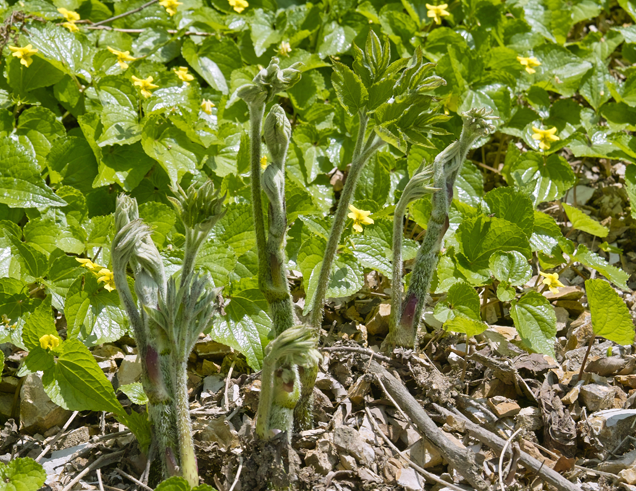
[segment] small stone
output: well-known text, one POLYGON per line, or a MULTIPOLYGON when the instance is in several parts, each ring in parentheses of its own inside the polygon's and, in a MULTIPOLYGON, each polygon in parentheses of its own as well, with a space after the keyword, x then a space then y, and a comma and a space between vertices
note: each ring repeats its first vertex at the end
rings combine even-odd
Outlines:
POLYGON ((580 387, 581 386, 577 385, 571 389, 565 396, 561 398, 561 401, 566 405, 570 405, 574 404, 575 401, 577 401, 580 393, 580 387))
POLYGON ((566 329, 567 325, 569 321, 569 312, 565 309, 561 307, 555 307, 555 312, 557 320, 557 333, 565 329, 566 329))
POLYGON ((613 407, 614 395, 614 391, 612 388, 596 384, 591 384, 581 387, 580 393, 580 397, 583 403, 588 409, 590 412, 594 412, 613 407))
POLYGON ((117 380, 120 386, 131 384, 139 381, 141 377, 142 367, 137 355, 126 355, 122 361, 117 374, 117 380))
POLYGON ((358 468, 358 475, 361 480, 366 482, 370 482, 380 484, 384 481, 379 476, 372 471, 364 467, 358 468))
POLYGON ((14 395, 10 394, 0 393, 0 423, 4 423, 10 418, 12 417, 12 411, 14 399, 14 395))
POLYGON ((540 429, 544 426, 541 409, 534 407, 527 407, 521 409, 515 418, 517 424, 517 428, 522 427, 529 431, 536 431, 540 429))
POLYGON ((204 376, 205 377, 211 375, 220 371, 220 366, 209 360, 205 359, 204 359, 201 366, 200 375, 204 376))
POLYGON ((69 448, 88 442, 90 438, 89 427, 83 426, 72 431, 65 437, 61 439, 59 443, 56 446, 57 450, 69 448))
POLYGON ((8 377, 3 377, 0 381, 0 392, 5 393, 9 393, 14 394, 17 389, 19 385, 19 379, 15 377, 11 376, 6 376, 8 377))
POLYGON ((622 385, 628 386, 629 387, 633 389, 636 389, 636 375, 620 375, 615 377, 615 380, 622 385))
POLYGON ((551 301, 554 300, 562 300, 571 301, 580 299, 583 296, 584 292, 582 288, 577 286, 568 286, 559 288, 555 294, 548 290, 546 290, 543 294, 544 297, 551 301))
POLYGON ((355 458, 349 455, 343 455, 345 454, 341 455, 340 456, 340 463, 343 467, 344 469, 349 470, 356 470, 357 466, 355 458))
MULTIPOLYGON (((572 316, 577 316, 585 312, 585 308, 583 306, 580 301, 574 300, 557 300, 555 304, 557 308, 558 307, 564 308, 572 316)), ((574 286, 570 288, 575 288, 574 286)))
POLYGON ((207 421, 205 427, 199 432, 199 440, 205 442, 214 442, 218 444, 222 451, 226 451, 240 446, 237 432, 231 427, 230 423, 226 420, 225 416, 224 416, 207 421))
POLYGON ((627 446, 629 440, 624 440, 625 435, 632 434, 634 422, 636 418, 636 409, 611 409, 597 412, 589 415, 587 419, 587 423, 593 431, 595 436, 605 449, 614 449, 618 454, 623 446, 627 446), (617 448, 622 441, 621 447, 617 448))
POLYGON ((98 362, 103 361, 120 359, 124 359, 125 353, 119 348, 111 344, 105 344, 100 346, 97 346, 91 350, 91 352, 98 362))
POLYGON ((359 405, 364 401, 364 397, 368 394, 371 388, 371 384, 367 377, 363 376, 363 377, 358 378, 354 384, 352 384, 348 391, 349 398, 353 404, 359 405))
POLYGON ((499 418, 516 416, 521 409, 519 405, 514 401, 508 400, 504 397, 496 396, 488 399, 488 404, 494 412, 499 418))
POLYGON ((307 451, 304 459, 306 466, 313 466, 317 473, 323 475, 327 475, 333 468, 339 460, 333 448, 328 440, 323 439, 318 441, 315 449, 307 451))
POLYGON ((632 467, 619 471, 618 475, 622 480, 628 484, 632 485, 636 484, 636 468, 632 467))
POLYGON ((398 476, 397 484, 403 487, 408 491, 422 491, 425 484, 424 478, 418 475, 414 469, 409 467, 402 470, 399 477, 398 476))
POLYGON ((195 344, 194 351, 198 357, 205 358, 219 359, 223 359, 227 355, 231 354, 232 352, 231 348, 212 340, 208 338, 207 340, 200 340, 195 344))
POLYGON ((425 439, 419 439, 413 446, 406 450, 406 453, 413 462, 423 468, 427 468, 434 467, 443 463, 442 455, 425 439))
POLYGON ((380 304, 378 310, 366 323, 367 332, 371 335, 383 335, 388 333, 389 327, 389 321, 391 310, 391 305, 388 303, 380 304))
POLYGON ((340 452, 345 452, 355 457, 358 462, 368 465, 372 463, 375 457, 375 453, 372 447, 361 438, 357 430, 347 426, 340 426, 335 429, 333 433, 333 442, 336 448, 340 452))
POLYGON ((213 375, 206 376, 203 380, 203 392, 207 392, 211 394, 214 394, 224 387, 225 383, 224 378, 220 375, 213 374, 213 375))
POLYGON ((21 430, 26 433, 31 434, 38 432, 43 433, 54 426, 58 426, 62 427, 72 413, 56 405, 49 397, 44 390, 41 377, 36 373, 30 373, 25 379, 20 392, 20 414, 21 430))

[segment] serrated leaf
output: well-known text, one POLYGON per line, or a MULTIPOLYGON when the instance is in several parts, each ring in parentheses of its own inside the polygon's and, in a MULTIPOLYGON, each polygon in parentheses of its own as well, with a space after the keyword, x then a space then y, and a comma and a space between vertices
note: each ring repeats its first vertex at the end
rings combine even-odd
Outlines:
POLYGON ((465 333, 467 337, 469 337, 480 334, 488 328, 487 324, 481 321, 459 315, 457 315, 452 319, 444 323, 444 329, 449 331, 461 333, 465 333))
POLYGON ((532 235, 534 220, 534 215, 533 204, 529 197, 510 187, 501 187, 491 190, 484 198, 491 212, 497 217, 505 219, 519 226, 528 237, 532 235))
POLYGON ((144 203, 139 206, 139 216, 152 228, 152 240, 160 251, 166 245, 166 237, 175 225, 177 218, 174 209, 166 204, 154 201, 144 203))
POLYGON ((634 343, 635 334, 634 325, 629 310, 624 301, 606 281, 601 279, 585 280, 585 287, 591 315, 593 331, 596 335, 617 343, 621 345, 630 345, 634 343))
POLYGON ((268 305, 259 290, 252 289, 233 293, 230 302, 225 307, 226 314, 219 322, 215 322, 210 335, 214 340, 237 350, 245 356, 250 367, 255 370, 260 370, 264 354, 264 347, 267 343, 267 337, 272 327, 271 320, 266 311, 268 305))
POLYGON ((479 206, 484 195, 483 184, 483 176, 480 170, 475 165, 468 161, 465 161, 455 182, 454 187, 454 195, 462 202, 474 207, 479 206))
POLYGON ((574 229, 580 230, 602 238, 606 237, 609 233, 609 230, 598 222, 590 217, 580 210, 566 203, 561 203, 574 229))
POLYGON ((434 312, 434 317, 441 322, 447 322, 458 316, 480 321, 480 303, 479 296, 473 287, 464 282, 457 282, 450 287, 445 301, 439 302, 436 306, 434 312))
POLYGON ((579 262, 589 268, 593 269, 602 274, 613 283, 624 291, 630 291, 626 283, 629 278, 629 274, 622 270, 611 265, 600 256, 597 254, 589 250, 586 246, 581 244, 577 248, 576 252, 572 257, 574 260, 579 262))
POLYGON ((75 75, 81 75, 85 78, 90 81, 91 77, 87 69, 93 51, 88 46, 83 44, 71 33, 67 30, 51 23, 47 23, 43 26, 35 25, 30 29, 28 37, 34 48, 38 49, 40 55, 44 57, 57 68, 67 73, 75 75))
POLYGON ((541 251, 549 254, 558 244, 558 239, 563 236, 560 228, 552 217, 542 212, 535 210, 534 213, 534 219, 533 232, 530 238, 530 244, 533 251, 541 251))
POLYGON ((181 477, 175 476, 169 478, 158 485, 155 489, 155 491, 190 491, 190 487, 187 481, 181 477))
POLYGON ((334 61, 333 66, 332 83, 337 96, 340 103, 351 116, 356 115, 366 104, 368 100, 368 92, 359 77, 348 67, 340 62, 334 61))
POLYGON ((237 204, 228 206, 225 214, 212 231, 211 238, 215 238, 229 246, 233 249, 237 256, 240 256, 251 250, 255 245, 253 212, 251 205, 243 204, 237 204))
POLYGON ((43 302, 28 318, 23 329, 22 338, 24 343, 28 350, 32 350, 37 347, 40 347, 40 338, 45 335, 49 334, 58 336, 52 314, 50 302, 43 302))
POLYGON ((45 483, 47 474, 42 466, 31 458, 26 457, 24 458, 17 458, 12 460, 6 465, 0 464, 0 491, 36 491, 42 487, 45 483))
POLYGON ((504 282, 512 286, 519 286, 528 282, 532 275, 532 270, 526 258, 518 252, 514 251, 496 251, 490 258, 489 265, 494 277, 501 282, 504 282))
POLYGON ((126 412, 117 400, 110 382, 106 377, 89 350, 80 341, 72 339, 64 342, 58 352, 58 357, 54 368, 45 372, 43 378, 44 389, 54 403, 66 409, 74 411, 83 411, 87 410, 112 412, 118 415, 126 416, 126 412))
POLYGON ((466 220, 457 229, 456 236, 468 266, 473 272, 481 272, 487 270, 490 257, 495 251, 517 251, 526 257, 530 257, 531 251, 527 238, 521 229, 516 225, 503 219, 495 217, 487 217, 483 215, 466 220))
POLYGON ((96 143, 101 147, 116 145, 126 145, 134 143, 141 139, 142 128, 138 121, 138 115, 136 111, 119 105, 106 105, 101 114, 101 120, 103 128, 102 133, 96 143))
POLYGON ((391 248, 387 249, 385 242, 376 237, 370 236, 365 234, 351 237, 355 247, 352 251, 353 256, 366 268, 377 270, 385 276, 390 278, 392 274, 391 253, 391 248))
POLYGON ((0 161, 2 165, 0 169, 0 202, 5 204, 12 208, 42 208, 50 206, 55 207, 66 206, 66 202, 56 195, 44 182, 40 174, 37 163, 23 146, 8 137, 1 137, 0 142, 0 161))
POLYGON ((510 314, 512 318, 525 347, 532 352, 540 353, 555 357, 554 346, 557 331, 556 324, 556 315, 553 307, 545 297, 537 292, 531 291, 525 295, 518 301, 512 303, 510 314))
POLYGON ((148 398, 144 391, 142 383, 138 382, 120 386, 118 390, 122 392, 135 404, 140 405, 144 405, 148 403, 148 398))

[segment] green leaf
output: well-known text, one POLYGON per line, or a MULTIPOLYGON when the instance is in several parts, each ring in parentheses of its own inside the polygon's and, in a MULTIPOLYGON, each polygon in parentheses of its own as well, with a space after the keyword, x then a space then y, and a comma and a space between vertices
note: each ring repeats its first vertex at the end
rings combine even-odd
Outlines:
POLYGON ((602 238, 606 237, 609 233, 609 230, 580 210, 566 203, 561 203, 574 229, 580 230, 602 238))
POLYGON ((37 208, 66 206, 66 202, 57 196, 44 182, 40 174, 37 163, 31 158, 27 149, 15 141, 7 137, 0 137, 0 144, 0 183, 0 202, 5 204, 12 208, 37 208))
POLYGON ((54 368, 55 364, 55 357, 53 353, 51 353, 39 346, 36 346, 30 350, 28 355, 24 360, 24 365, 30 372, 45 371, 54 368))
POLYGON ((214 340, 237 350, 245 356, 249 365, 252 369, 257 370, 261 368, 264 355, 264 347, 267 343, 267 336, 272 327, 271 320, 266 311, 267 303, 259 290, 251 289, 238 292, 232 294, 230 302, 225 307, 226 315, 221 318, 219 322, 215 322, 210 334, 214 340))
POLYGON ((454 332, 465 333, 467 337, 469 337, 480 334, 488 328, 487 324, 481 321, 459 315, 457 315, 452 319, 444 323, 444 329, 454 332))
POLYGON ((29 276, 34 280, 42 278, 45 276, 47 269, 47 263, 48 263, 46 255, 32 246, 12 237, 11 239, 14 245, 20 254, 20 259, 24 266, 22 273, 23 277, 28 280, 29 276))
POLYGON ((504 174, 509 184, 532 196, 535 207, 540 203, 561 198, 567 190, 573 186, 576 181, 573 171, 567 161, 558 155, 552 154, 545 160, 544 156, 536 152, 527 152, 520 155, 514 162, 506 163, 504 174))
POLYGON ((140 405, 144 405, 148 403, 148 398, 144 391, 142 383, 138 382, 125 385, 119 387, 118 390, 122 392, 135 404, 140 405))
POLYGON ((112 412, 118 415, 125 416, 127 413, 119 403, 113 391, 112 386, 88 349, 78 340, 72 339, 64 342, 58 352, 58 357, 54 369, 45 372, 43 378, 44 389, 54 403, 66 409, 74 411, 83 411, 87 410, 112 412))
POLYGON ((173 126, 160 115, 152 115, 145 123, 142 134, 142 146, 148 155, 159 162, 170 178, 173 183, 178 183, 182 176, 187 173, 196 174, 197 170, 206 160, 205 149, 201 146, 191 141, 184 132, 173 126))
POLYGON ((490 256, 489 265, 494 277, 501 282, 505 282, 512 286, 520 286, 528 282, 532 275, 532 270, 526 258, 518 252, 514 251, 506 252, 499 251, 490 256))
MULTIPOLYGON (((89 143, 85 138, 72 136, 56 140, 47 159, 47 163, 50 171, 51 182, 55 184, 62 182, 64 184, 75 188, 86 194, 93 190, 92 186, 93 180, 97 174, 97 161, 89 143)), ((79 117, 80 126, 83 127, 83 117, 79 117)), ((92 114, 95 118, 99 121, 98 114, 92 114)), ((95 145, 100 155, 102 151, 95 145)))
POLYGON ((238 258, 255 247, 254 224, 252 206, 247 204, 235 204, 227 207, 226 213, 212 231, 210 239, 215 239, 225 244, 233 249, 238 258))
POLYGON ((333 64, 332 83, 337 96, 340 103, 351 116, 356 115, 366 104, 368 100, 368 92, 359 77, 349 68, 340 62, 334 61, 333 64))
POLYGON ((138 121, 138 115, 136 111, 119 105, 106 105, 101 114, 101 119, 103 131, 97 142, 100 147, 112 145, 123 145, 135 143, 141 139, 142 128, 138 121))
POLYGON ((0 376, 1 376, 4 369, 4 353, 1 349, 0 351, 0 376))
POLYGON ((480 170, 470 161, 465 161, 455 182, 454 189, 454 194, 460 202, 465 203, 471 206, 476 207, 481 204, 481 199, 484 195, 483 182, 483 176, 480 170))
POLYGON ((632 164, 627 166, 625 174, 625 185, 627 193, 629 198, 631 213, 632 218, 636 218, 636 164, 632 164))
POLYGON ((42 466, 30 458, 26 457, 24 458, 18 458, 11 460, 8 464, 4 465, 0 463, 0 491, 37 491, 43 486, 46 480, 46 473, 42 466))
POLYGON ((80 75, 90 81, 91 77, 89 70, 88 72, 90 58, 92 55, 92 49, 80 42, 74 35, 64 28, 55 25, 47 22, 44 26, 35 25, 29 31, 28 39, 38 51, 38 55, 42 56, 53 65, 64 72, 75 75, 80 75))
POLYGON ((541 251, 549 254, 558 244, 558 239, 563 236, 560 227, 558 226, 553 218, 545 213, 535 210, 534 213, 534 223, 532 236, 530 238, 530 243, 533 251, 541 251))
POLYGON ((364 285, 363 268, 353 255, 347 254, 340 254, 333 263, 326 294, 326 298, 340 298, 352 295, 360 290, 364 285))
POLYGON ((190 487, 188 483, 185 479, 181 477, 176 476, 167 479, 158 485, 155 489, 155 491, 190 491, 190 487))
POLYGON ((528 238, 532 234, 534 222, 534 215, 533 204, 529 197, 509 187, 499 187, 487 193, 484 199, 488 205, 490 212, 494 213, 496 217, 505 219, 519 226, 528 238))
POLYGON ((474 288, 466 283, 461 281, 452 285, 448 292, 446 300, 437 304, 434 310, 434 317, 441 322, 447 322, 459 316, 479 321, 481 320, 480 311, 480 303, 479 296, 474 288))
POLYGON ((147 412, 139 413, 132 410, 130 414, 122 415, 117 415, 116 419, 128 427, 137 439, 142 452, 147 453, 152 441, 152 429, 149 421, 147 412))
POLYGON ((27 320, 23 329, 22 338, 24 343, 28 350, 32 350, 37 347, 40 347, 40 338, 45 335, 53 335, 58 336, 53 318, 50 301, 46 302, 42 302, 38 308, 31 314, 27 320))
POLYGON ((587 267, 593 269, 602 274, 613 283, 624 291, 630 291, 626 283, 629 278, 629 274, 622 270, 611 265, 596 253, 590 251, 586 246, 581 244, 578 247, 572 258, 587 267))
POLYGON ((526 257, 530 257, 531 251, 527 238, 521 229, 516 225, 506 220, 495 217, 487 217, 482 215, 464 221, 457 229, 456 236, 469 268, 475 272, 481 272, 488 269, 490 256, 497 251, 517 251, 526 257))
POLYGON ((601 279, 585 280, 585 287, 592 320, 592 324, 593 330, 596 335, 607 339, 621 345, 630 345, 634 343, 635 335, 634 325, 629 310, 624 301, 606 281, 601 279))
POLYGON ((175 225, 177 219, 173 208, 165 204, 155 201, 143 203, 139 207, 139 216, 152 228, 152 239, 159 250, 162 250, 166 243, 166 237, 175 225))
POLYGON ((554 309, 547 299, 537 292, 531 291, 525 295, 518 301, 513 301, 510 311, 511 316, 524 345, 529 351, 544 354, 555 357, 554 348, 554 344, 557 330, 556 325, 556 315, 554 309))
POLYGON ((233 249, 221 241, 213 240, 204 243, 199 252, 196 259, 195 268, 204 268, 211 276, 215 286, 220 287, 227 284, 230 275, 236 266, 238 259, 236 254, 233 249))
POLYGON ((377 270, 389 279, 392 275, 392 267, 391 260, 392 252, 385 242, 378 238, 370 235, 354 235, 351 239, 355 246, 352 251, 353 255, 364 267, 377 270))

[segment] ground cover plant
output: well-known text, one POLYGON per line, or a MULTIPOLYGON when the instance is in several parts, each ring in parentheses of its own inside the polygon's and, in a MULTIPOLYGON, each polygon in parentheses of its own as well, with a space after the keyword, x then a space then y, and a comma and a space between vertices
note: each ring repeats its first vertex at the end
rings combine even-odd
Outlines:
POLYGON ((0 418, 0 489, 69 488, 89 476, 96 487, 149 485, 157 489, 421 489, 440 480, 477 489, 634 489, 636 478, 632 439, 614 440, 595 430, 604 410, 616 409, 629 424, 636 420, 634 347, 636 218, 636 6, 631 0, 469 0, 443 4, 413 1, 173 0, 23 0, 1 2, 0 149, 0 418), (39 465, 80 426, 89 427, 94 440, 80 456, 86 470, 39 465), (132 458, 129 474, 116 474, 113 463, 132 458), (101 441, 117 441, 122 451, 105 448, 101 441), (418 458, 417 447, 440 458, 418 458), (137 359, 134 378, 124 375, 137 359))

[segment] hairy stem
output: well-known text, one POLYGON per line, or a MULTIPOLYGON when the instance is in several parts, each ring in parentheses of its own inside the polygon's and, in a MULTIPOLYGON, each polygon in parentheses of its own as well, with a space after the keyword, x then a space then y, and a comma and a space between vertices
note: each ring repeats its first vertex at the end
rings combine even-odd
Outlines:
POLYGON ((392 295, 391 314, 391 325, 397 325, 399 318, 399 314, 401 307, 403 290, 402 281, 403 260, 402 259, 402 250, 404 222, 404 216, 408 202, 403 196, 396 206, 394 214, 393 235, 393 241, 392 245, 393 253, 392 295))
POLYGON ((175 413, 179 444, 179 450, 181 474, 191 487, 199 486, 199 481, 196 457, 194 451, 189 405, 189 401, 187 383, 187 361, 182 360, 175 363, 176 369, 174 372, 176 396, 175 403, 175 413))
POLYGON ((263 291, 261 284, 264 279, 262 272, 269 269, 267 265, 266 244, 266 236, 263 218, 263 210, 261 194, 261 184, 260 180, 261 170, 260 164, 261 154, 261 129, 265 106, 264 104, 249 104, 250 124, 250 149, 251 171, 252 180, 251 185, 252 204, 253 210, 255 228, 257 252, 259 268, 259 285, 263 291))
MULTIPOLYGON (((312 328, 319 330, 323 317, 323 308, 329 279, 332 267, 347 218, 348 208, 351 203, 360 173, 369 159, 385 143, 373 134, 369 138, 362 153, 353 161, 342 192, 334 218, 326 248, 314 297, 312 301, 311 322, 312 328)), ((366 125, 361 124, 360 128, 366 125)))

